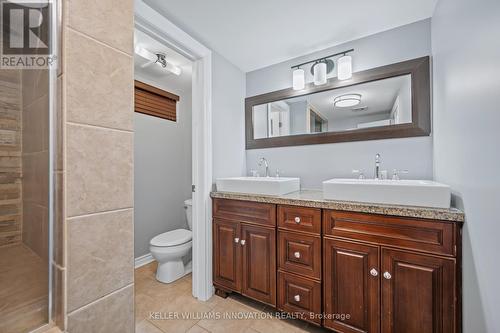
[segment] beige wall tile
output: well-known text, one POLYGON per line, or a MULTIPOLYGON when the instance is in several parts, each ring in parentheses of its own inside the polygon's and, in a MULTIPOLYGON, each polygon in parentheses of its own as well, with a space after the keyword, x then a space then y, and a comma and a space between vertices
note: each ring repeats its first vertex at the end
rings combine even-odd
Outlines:
POLYGON ((55 191, 53 201, 54 199, 53 243, 53 259, 55 263, 61 267, 65 267, 64 256, 65 227, 64 204, 63 186, 64 186, 64 172, 55 172, 54 175, 55 186, 54 187, 55 191))
POLYGON ((48 207, 48 203, 49 195, 48 191, 49 179, 49 157, 48 150, 44 152, 32 153, 22 157, 23 163, 22 167, 23 171, 23 178, 22 182, 23 192, 23 201, 37 204, 44 207, 48 207))
POLYGON ((27 154, 44 151, 48 151, 49 143, 49 99, 48 94, 45 94, 40 97, 30 104, 24 104, 22 114, 22 150, 23 154, 27 154))
POLYGON ((73 333, 134 333, 134 319, 133 310, 134 306, 133 289, 133 285, 125 288, 103 298, 81 309, 72 313, 68 317, 68 332, 73 333))
POLYGON ((31 104, 42 96, 47 94, 49 91, 49 71, 40 69, 41 70, 22 70, 22 93, 23 105, 29 105, 31 104))
POLYGON ((133 267, 134 263, 133 252, 133 209, 104 213, 74 218, 67 220, 68 250, 68 310, 72 311, 99 298, 133 282, 133 267))
POLYGON ((64 126, 63 101, 64 103, 63 94, 63 77, 62 75, 57 78, 57 97, 55 111, 55 116, 53 119, 53 134, 55 139, 54 164, 54 169, 57 171, 62 171, 64 167, 63 163, 64 159, 64 126))
MULTIPOLYGON (((66 85, 66 95, 67 121, 126 130, 133 130, 133 60, 131 56, 126 55, 77 33, 69 29, 67 36, 67 71, 65 75, 66 85)), ((89 8, 93 6, 86 1, 84 7, 89 8)), ((86 21, 86 25, 91 26, 92 22, 86 21)), ((110 31, 106 32, 114 38, 110 31)), ((117 3, 117 8, 122 6, 117 3)), ((79 4, 80 0, 75 2, 79 4)), ((110 1, 101 1, 107 3, 110 1)))
POLYGON ((54 300, 53 306, 52 319, 60 329, 64 330, 64 322, 65 312, 64 303, 64 299, 66 272, 65 270, 60 268, 55 265, 52 265, 53 269, 53 273, 52 284, 54 300))
POLYGON ((66 173, 67 183, 66 207, 68 216, 73 216, 103 211, 132 207, 133 203, 133 133, 78 125, 67 125, 67 169, 66 173))
POLYGON ((129 54, 132 54, 133 44, 134 13, 133 0, 70 0, 69 5, 68 16, 69 26, 79 31, 89 35, 98 40, 129 54))
POLYGON ((23 218, 22 239, 23 243, 27 246, 39 256, 47 261, 48 259, 48 208, 31 203, 26 202, 23 205, 23 218))

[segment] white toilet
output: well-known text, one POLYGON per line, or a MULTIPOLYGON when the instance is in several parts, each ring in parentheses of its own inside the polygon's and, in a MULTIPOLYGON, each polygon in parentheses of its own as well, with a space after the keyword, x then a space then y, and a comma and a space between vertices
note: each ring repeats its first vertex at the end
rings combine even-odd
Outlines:
POLYGON ((170 283, 191 272, 192 268, 191 256, 192 240, 192 199, 184 200, 184 207, 188 224, 189 230, 183 229, 178 229, 163 233, 152 238, 150 242, 150 251, 152 255, 158 263, 156 278, 159 282, 170 283))

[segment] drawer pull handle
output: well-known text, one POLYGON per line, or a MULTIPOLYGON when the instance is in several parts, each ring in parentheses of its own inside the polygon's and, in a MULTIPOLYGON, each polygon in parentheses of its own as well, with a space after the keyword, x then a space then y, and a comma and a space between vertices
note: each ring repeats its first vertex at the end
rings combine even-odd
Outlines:
POLYGON ((378 271, 374 268, 373 267, 370 271, 370 274, 375 277, 378 276, 378 271))
POLYGON ((393 278, 392 277, 390 273, 386 271, 383 275, 385 279, 389 280, 389 279, 393 278))
POLYGON ((296 295, 295 294, 294 299, 296 302, 300 302, 300 298, 301 300, 300 295, 296 295))
POLYGON ((245 240, 241 240, 240 242, 242 246, 244 246, 246 242, 245 240))
POLYGON ((301 218, 297 216, 297 218, 296 216, 294 220, 296 224, 300 224, 301 220, 301 218))
POLYGON ((235 243, 239 243, 240 239, 238 238, 234 238, 234 241, 235 243))
POLYGON ((294 252, 294 257, 296 258, 300 258, 301 257, 300 252, 296 251, 298 252, 294 252))

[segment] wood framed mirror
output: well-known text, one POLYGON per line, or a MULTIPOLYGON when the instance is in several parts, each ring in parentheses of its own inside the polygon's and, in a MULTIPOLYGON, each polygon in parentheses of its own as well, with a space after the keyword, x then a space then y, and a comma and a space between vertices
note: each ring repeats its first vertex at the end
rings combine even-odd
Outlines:
POLYGON ((421 136, 429 136, 431 131, 430 112, 430 57, 423 57, 354 73, 351 79, 341 81, 335 78, 329 79, 326 85, 318 86, 309 83, 304 90, 296 91, 290 88, 251 97, 245 99, 246 149, 251 149, 357 141, 421 136))

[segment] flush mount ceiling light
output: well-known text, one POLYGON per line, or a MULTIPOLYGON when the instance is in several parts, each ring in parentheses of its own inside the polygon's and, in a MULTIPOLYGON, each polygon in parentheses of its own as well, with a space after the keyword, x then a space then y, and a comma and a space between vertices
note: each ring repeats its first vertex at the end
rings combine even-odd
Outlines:
POLYGON ((352 77, 352 57, 346 54, 352 52, 355 50, 352 49, 337 53, 324 57, 305 62, 291 67, 293 71, 293 90, 301 90, 305 88, 305 72, 301 67, 305 65, 313 63, 311 67, 311 73, 314 79, 313 81, 315 85, 321 85, 326 84, 328 80, 327 75, 332 72, 335 66, 335 61, 329 59, 337 56, 342 55, 338 60, 337 66, 339 67, 338 72, 338 80, 344 80, 352 77))
POLYGON ((357 105, 360 104, 361 100, 361 95, 359 94, 343 94, 345 95, 341 95, 334 98, 334 107, 344 108, 348 107, 352 107, 357 105))
POLYGON ((296 90, 301 90, 305 88, 305 72, 303 69, 299 68, 298 68, 293 71, 293 89, 296 90))
POLYGON ((167 62, 165 54, 160 53, 156 53, 151 52, 146 49, 136 45, 134 52, 138 55, 145 59, 151 61, 142 67, 147 66, 152 63, 154 63, 160 66, 167 71, 176 75, 180 75, 182 72, 181 68, 172 64, 167 62))

